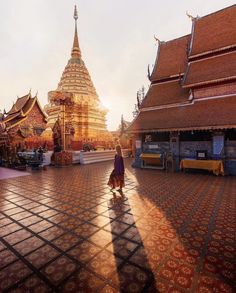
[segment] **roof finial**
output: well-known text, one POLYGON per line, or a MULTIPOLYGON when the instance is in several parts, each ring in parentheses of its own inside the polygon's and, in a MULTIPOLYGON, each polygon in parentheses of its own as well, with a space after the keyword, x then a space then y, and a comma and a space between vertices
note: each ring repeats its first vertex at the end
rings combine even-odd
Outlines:
POLYGON ((194 17, 187 12, 189 11, 186 11, 186 14, 191 20, 192 21, 196 18, 194 17))
POLYGON ((74 11, 75 27, 74 39, 73 46, 72 50, 71 55, 73 58, 80 58, 81 56, 81 52, 79 46, 78 36, 77 31, 77 24, 78 14, 76 5, 75 4, 74 11))
POLYGON ((154 34, 154 38, 158 43, 159 46, 161 42, 161 41, 162 40, 158 39, 154 34))
POLYGON ((148 64, 148 76, 149 82, 151 79, 150 68, 150 64, 148 64))

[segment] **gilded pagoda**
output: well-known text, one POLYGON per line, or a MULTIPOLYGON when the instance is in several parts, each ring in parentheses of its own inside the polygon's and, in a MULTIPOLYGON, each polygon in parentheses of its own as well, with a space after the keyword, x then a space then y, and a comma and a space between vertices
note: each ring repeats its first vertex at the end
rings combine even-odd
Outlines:
POLYGON ((48 92, 48 99, 49 103, 44 107, 48 115, 48 125, 58 133, 56 125, 59 126, 59 130, 61 137, 61 143, 64 149, 78 150, 88 143, 95 147, 98 145, 106 146, 111 139, 111 136, 106 127, 106 115, 107 111, 101 104, 92 81, 90 75, 82 58, 78 37, 77 28, 78 13, 75 5, 74 15, 75 23, 75 29, 73 45, 70 58, 64 70, 60 81, 56 90, 48 92))

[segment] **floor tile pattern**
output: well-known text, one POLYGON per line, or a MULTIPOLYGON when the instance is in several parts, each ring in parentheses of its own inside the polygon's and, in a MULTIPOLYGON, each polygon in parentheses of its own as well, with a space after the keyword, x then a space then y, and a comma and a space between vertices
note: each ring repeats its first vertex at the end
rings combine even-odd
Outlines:
POLYGON ((155 170, 143 170, 131 169, 131 160, 126 160, 126 184, 123 197, 117 192, 112 194, 106 184, 112 168, 112 161, 98 164, 60 168, 50 168, 46 171, 36 171, 32 175, 0 180, 0 292, 100 292, 104 293, 129 292, 235 292, 235 261, 236 257, 235 238, 235 218, 236 210, 235 199, 236 181, 234 177, 217 177, 209 174, 167 173, 155 170))

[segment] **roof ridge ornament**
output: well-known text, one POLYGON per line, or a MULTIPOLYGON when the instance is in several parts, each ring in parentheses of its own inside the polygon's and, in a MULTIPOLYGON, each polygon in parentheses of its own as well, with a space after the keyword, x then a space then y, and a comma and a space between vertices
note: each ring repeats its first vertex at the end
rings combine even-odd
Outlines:
POLYGON ((151 80, 150 68, 150 64, 148 64, 148 78, 150 82, 151 80))
POLYGON ((189 92, 189 96, 188 100, 190 101, 194 100, 192 99, 194 98, 192 89, 191 88, 189 92))
POLYGON ((155 36, 155 33, 154 36, 155 41, 159 42, 158 43, 158 45, 160 45, 162 41, 158 38, 155 36))
POLYGON ((188 13, 188 11, 186 11, 186 13, 187 17, 191 19, 191 21, 193 21, 201 17, 198 16, 198 15, 195 17, 188 13))

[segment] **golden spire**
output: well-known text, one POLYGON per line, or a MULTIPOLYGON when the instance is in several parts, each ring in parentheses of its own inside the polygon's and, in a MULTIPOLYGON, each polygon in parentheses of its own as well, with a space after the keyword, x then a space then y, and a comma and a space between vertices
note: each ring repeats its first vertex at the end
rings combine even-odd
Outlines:
POLYGON ((71 54, 72 58, 80 58, 81 56, 81 52, 79 46, 78 36, 77 31, 77 24, 78 14, 76 4, 74 10, 75 27, 74 39, 73 46, 71 54))

